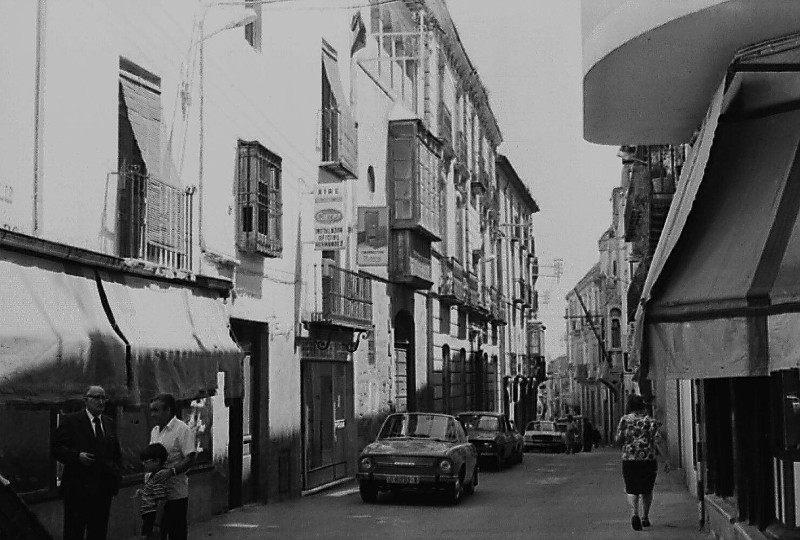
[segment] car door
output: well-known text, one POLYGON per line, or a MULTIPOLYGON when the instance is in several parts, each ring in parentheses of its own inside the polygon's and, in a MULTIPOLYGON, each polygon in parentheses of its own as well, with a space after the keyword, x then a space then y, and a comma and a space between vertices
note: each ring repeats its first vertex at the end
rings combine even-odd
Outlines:
POLYGON ((507 418, 505 415, 501 415, 498 419, 500 434, 501 434, 502 454, 505 459, 509 459, 513 453, 513 439, 509 427, 507 418))
POLYGON ((460 422, 455 422, 453 428, 455 431, 458 444, 458 453, 460 458, 465 465, 465 469, 467 470, 468 478, 471 478, 473 469, 475 469, 477 460, 477 450, 469 441, 463 427, 460 422))

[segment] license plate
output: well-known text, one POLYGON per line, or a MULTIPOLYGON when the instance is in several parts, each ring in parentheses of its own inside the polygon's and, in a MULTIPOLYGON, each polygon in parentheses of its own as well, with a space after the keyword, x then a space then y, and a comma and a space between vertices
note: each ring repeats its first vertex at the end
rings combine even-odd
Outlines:
POLYGON ((392 475, 387 477, 387 483, 398 484, 419 484, 419 477, 415 476, 407 475, 392 475))

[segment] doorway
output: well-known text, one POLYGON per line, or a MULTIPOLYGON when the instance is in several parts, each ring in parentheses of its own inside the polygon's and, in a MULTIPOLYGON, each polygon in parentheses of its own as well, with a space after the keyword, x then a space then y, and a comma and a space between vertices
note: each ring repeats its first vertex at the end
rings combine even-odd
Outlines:
POLYGON ((263 323, 231 319, 231 331, 234 338, 246 354, 243 360, 243 382, 244 390, 242 398, 228 399, 230 415, 229 435, 229 508, 235 508, 256 501, 266 496, 266 470, 262 465, 266 460, 266 443, 268 436, 268 326, 263 323))

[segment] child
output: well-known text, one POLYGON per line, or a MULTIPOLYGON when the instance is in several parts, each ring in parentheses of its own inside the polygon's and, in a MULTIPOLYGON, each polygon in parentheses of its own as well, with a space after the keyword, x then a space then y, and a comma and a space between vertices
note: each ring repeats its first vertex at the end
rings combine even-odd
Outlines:
POLYGON ((146 472, 144 486, 138 491, 140 510, 142 521, 141 537, 145 539, 154 538, 153 530, 157 514, 159 501, 165 499, 167 492, 167 485, 162 481, 158 481, 154 473, 162 469, 167 459, 168 454, 166 448, 158 443, 148 445, 140 454, 140 459, 146 472))

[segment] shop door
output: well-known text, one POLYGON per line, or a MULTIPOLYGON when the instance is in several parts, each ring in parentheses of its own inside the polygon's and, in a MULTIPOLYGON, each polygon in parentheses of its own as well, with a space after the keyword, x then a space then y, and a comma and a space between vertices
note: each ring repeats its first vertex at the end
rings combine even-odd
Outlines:
POLYGON ((348 463, 350 455, 349 433, 348 425, 353 425, 353 405, 352 366, 348 363, 303 360, 302 369, 303 423, 304 447, 304 489, 311 489, 350 475, 348 463))

